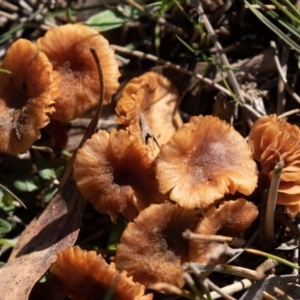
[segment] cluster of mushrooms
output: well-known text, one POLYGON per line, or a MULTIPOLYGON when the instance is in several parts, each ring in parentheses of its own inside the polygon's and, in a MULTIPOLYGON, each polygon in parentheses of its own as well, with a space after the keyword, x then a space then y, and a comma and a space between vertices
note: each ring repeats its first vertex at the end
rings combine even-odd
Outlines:
MULTIPOLYGON (((195 116, 187 123, 183 124, 178 110, 179 94, 176 87, 166 78, 154 72, 148 72, 126 83, 116 107, 118 127, 111 131, 99 130, 77 151, 73 174, 79 191, 99 212, 108 214, 114 223, 120 214, 129 222, 116 249, 114 261, 109 263, 94 251, 85 251, 78 247, 68 248, 58 254, 56 262, 51 266, 51 270, 63 283, 70 299, 97 299, 113 288, 114 294, 113 299, 152 299, 153 294, 144 292, 160 281, 182 288, 185 283, 181 267, 184 262, 198 262, 208 264, 224 262, 226 256, 213 257, 214 249, 220 245, 216 242, 188 240, 181 234, 187 229, 197 234, 238 236, 244 232, 258 216, 258 208, 246 199, 256 189, 259 176, 272 180, 274 167, 281 158, 285 162, 279 186, 277 203, 285 206, 286 213, 293 219, 300 210, 299 204, 300 184, 299 178, 300 152, 300 129, 273 115, 263 117, 256 121, 250 132, 248 142, 228 123, 213 116, 195 116), (260 172, 254 159, 260 163, 260 172)), ((0 74, 0 151, 14 155, 26 152, 40 136, 40 129, 46 126, 51 119, 63 122, 69 122, 97 105, 100 91, 96 64, 89 50, 91 46, 95 48, 103 69, 105 88, 104 104, 108 104, 119 86, 118 79, 120 75, 114 53, 107 41, 99 32, 81 24, 69 24, 49 30, 36 44, 23 39, 18 40, 9 49, 0 67, 10 72, 0 74)))

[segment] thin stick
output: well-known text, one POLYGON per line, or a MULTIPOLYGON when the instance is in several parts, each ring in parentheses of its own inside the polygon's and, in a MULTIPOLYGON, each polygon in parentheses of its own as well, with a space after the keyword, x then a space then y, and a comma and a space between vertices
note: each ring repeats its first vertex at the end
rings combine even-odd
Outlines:
MULTIPOLYGON (((135 56, 141 59, 147 59, 157 63, 159 63, 165 66, 178 70, 187 75, 192 76, 200 80, 205 83, 210 85, 214 87, 218 90, 224 92, 226 95, 231 96, 231 93, 225 88, 219 84, 208 78, 204 77, 200 74, 184 69, 179 65, 174 64, 171 62, 158 58, 158 57, 151 54, 147 54, 143 52, 136 50, 131 50, 121 46, 117 45, 110 45, 113 49, 119 52, 135 56)), ((261 114, 260 114, 249 105, 245 103, 243 103, 243 107, 244 107, 258 118, 262 116, 261 114)), ((249 101, 252 101, 252 98, 248 95, 244 93, 243 92, 244 97, 249 101)))
POLYGON ((213 290, 219 294, 225 299, 230 300, 236 300, 235 298, 231 296, 226 293, 220 288, 216 285, 210 280, 201 273, 195 266, 191 265, 191 268, 194 274, 199 278, 200 282, 203 286, 206 286, 213 290))
POLYGON ((296 114, 300 112, 300 109, 294 109, 289 111, 288 111, 278 116, 278 118, 284 118, 291 115, 296 114))
POLYGON ((8 193, 14 197, 26 210, 27 208, 20 198, 19 198, 11 191, 3 185, 0 183, 0 187, 6 191, 8 193))
MULTIPOLYGON (((94 47, 90 47, 90 51, 94 58, 96 65, 99 77, 99 81, 100 91, 98 105, 95 114, 89 124, 78 147, 78 149, 82 147, 86 140, 90 138, 97 128, 98 121, 101 115, 102 111, 103 104, 105 92, 104 77, 103 72, 99 58, 94 47)), ((76 155, 76 151, 73 153, 65 170, 65 172, 60 182, 60 186, 63 186, 69 177, 72 173, 73 163, 75 159, 76 155)))
MULTIPOLYGON (((279 77, 278 88, 278 96, 277 107, 276 111, 277 115, 279 115, 284 112, 286 103, 285 90, 285 86, 284 81, 280 78, 279 77)), ((287 65, 289 53, 289 49, 287 47, 283 47, 283 50, 281 59, 280 64, 282 72, 285 78, 286 78, 287 70, 287 65)), ((276 57, 278 52, 277 48, 276 47, 275 52, 276 57)), ((277 58, 279 61, 278 57, 277 58)))
MULTIPOLYGON (((242 280, 234 282, 234 283, 225 287, 221 288, 222 291, 228 294, 233 294, 233 293, 241 291, 250 287, 251 285, 252 287, 252 281, 251 281, 248 279, 242 279, 242 280)), ((211 292, 211 296, 213 299, 217 299, 222 297, 221 295, 216 292, 212 291, 214 292, 211 292)))
MULTIPOLYGON (((286 90, 299 104, 300 102, 300 98, 290 86, 288 83, 286 78, 282 70, 280 62, 278 57, 275 52, 274 55, 274 60, 280 77, 284 84, 286 90)), ((276 45, 274 41, 270 41, 272 42, 270 44, 272 48, 276 50, 276 45)))
POLYGON ((244 104, 245 102, 244 98, 235 75, 231 68, 230 64, 226 55, 223 50, 222 46, 219 42, 216 34, 202 7, 201 3, 197 0, 193 0, 194 5, 198 11, 199 15, 203 21, 205 27, 212 41, 213 42, 221 61, 227 68, 227 72, 229 81, 231 84, 235 94, 236 94, 239 100, 244 104))
POLYGON ((182 266, 184 270, 192 269, 192 267, 198 268, 197 269, 202 272, 205 271, 213 271, 221 273, 229 274, 233 275, 247 278, 251 280, 257 280, 257 271, 252 270, 250 269, 237 266, 225 265, 221 264, 215 265, 210 265, 198 263, 186 263, 182 266))
POLYGON ((197 234, 192 232, 191 230, 187 229, 182 234, 182 236, 186 239, 190 240, 203 241, 211 241, 223 243, 229 243, 233 241, 233 238, 231 237, 217 235, 213 235, 197 234))
POLYGON ((266 238, 268 241, 273 243, 275 238, 274 231, 274 217, 277 198, 278 189, 280 181, 280 179, 283 167, 284 167, 284 163, 280 154, 277 150, 273 150, 278 154, 280 160, 279 161, 276 165, 274 169, 268 196, 266 213, 265 220, 265 232, 266 238))

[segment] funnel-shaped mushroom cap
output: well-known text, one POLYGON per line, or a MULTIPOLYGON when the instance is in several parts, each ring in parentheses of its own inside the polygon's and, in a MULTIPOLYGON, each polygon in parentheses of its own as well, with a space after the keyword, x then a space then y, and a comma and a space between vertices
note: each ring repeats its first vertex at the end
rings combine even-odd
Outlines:
MULTIPOLYGON (((125 125, 127 130, 132 134, 140 138, 146 133, 143 131, 146 123, 154 137, 160 145, 166 143, 170 138, 182 124, 178 109, 179 94, 175 86, 165 77, 154 72, 147 72, 137 78, 133 78, 123 89, 121 97, 116 106, 116 111, 119 116, 117 120, 119 124, 125 125)), ((158 153, 159 149, 154 143, 151 146, 154 157, 158 153)))
POLYGON ((289 124, 289 123, 273 114, 273 115, 262 117, 255 122, 249 134, 249 142, 254 156, 261 164, 261 172, 266 175, 271 179, 273 175, 273 171, 277 163, 282 160, 284 164, 281 176, 278 190, 277 203, 280 204, 289 206, 291 208, 286 210, 291 217, 296 216, 296 207, 299 207, 300 201, 300 130, 297 126, 289 124))
MULTIPOLYGON (((206 235, 221 235, 234 237, 239 235, 245 231, 258 216, 258 210, 254 204, 242 198, 234 201, 228 201, 221 205, 217 208, 213 207, 206 212, 202 221, 198 223, 197 227, 193 231, 196 233, 206 235)), ((220 244, 216 242, 206 241, 197 241, 191 240, 189 254, 190 261, 204 263, 209 263, 209 257, 215 248, 220 244)))
POLYGON ((94 47, 100 60, 104 78, 105 92, 104 104, 110 103, 111 97, 117 90, 119 86, 118 79, 120 75, 118 68, 118 63, 114 56, 114 52, 110 47, 107 40, 95 30, 87 26, 80 24, 68 24, 51 29, 47 32, 44 37, 40 38, 37 43, 39 48, 45 53, 53 65, 53 69, 61 75, 62 79, 60 85, 61 95, 56 101, 55 105, 56 111, 52 118, 65 122, 72 120, 80 116, 88 110, 98 104, 100 91, 99 77, 96 64, 90 51, 90 47, 94 47))
POLYGON ((176 205, 169 203, 164 204, 153 204, 143 210, 133 222, 129 223, 122 235, 121 240, 116 252, 115 262, 118 270, 126 270, 130 276, 133 276, 133 280, 137 281, 148 287, 158 282, 165 282, 180 287, 184 286, 184 280, 182 276, 181 264, 187 261, 188 251, 188 241, 183 238, 182 234, 185 229, 193 229, 200 219, 200 213, 194 210, 186 210, 176 205))
POLYGON ((118 214, 122 213, 127 219, 132 220, 137 216, 139 210, 143 209, 151 203, 159 203, 163 201, 163 197, 158 191, 158 185, 156 180, 152 162, 148 157, 145 148, 138 139, 129 134, 127 131, 114 129, 110 134, 102 130, 92 136, 78 152, 74 164, 74 178, 78 188, 84 197, 92 203, 95 208, 102 213, 108 213, 111 217, 113 221, 116 221, 118 214))
POLYGON ((131 277, 127 277, 126 271, 119 273, 116 269, 114 264, 108 265, 102 257, 97 255, 95 251, 84 251, 77 246, 73 248, 68 248, 57 254, 57 260, 50 268, 51 272, 60 279, 66 288, 70 298, 76 300, 92 300, 103 299, 110 291, 114 291, 109 299, 114 300, 152 300, 152 294, 144 295, 145 287, 138 283, 133 282, 131 277))
POLYGON ((52 67, 45 54, 40 51, 34 44, 27 40, 20 39, 11 45, 1 65, 1 68, 9 70, 11 74, 0 73, 0 151, 14 155, 26 152, 31 146, 33 142, 40 138, 40 129, 49 124, 49 116, 54 110, 52 104, 54 103, 53 98, 58 96, 58 91, 55 87, 55 83, 52 72, 52 67))
POLYGON ((189 208, 199 207, 204 208, 210 205, 216 200, 221 198, 227 193, 233 193, 238 192, 248 195, 252 193, 256 186, 257 182, 257 169, 249 147, 247 143, 241 135, 229 124, 215 117, 210 116, 193 117, 188 123, 183 125, 173 136, 168 143, 162 145, 161 150, 156 159, 157 165, 157 178, 159 181, 160 191, 163 193, 170 193, 170 198, 184 207, 189 208))

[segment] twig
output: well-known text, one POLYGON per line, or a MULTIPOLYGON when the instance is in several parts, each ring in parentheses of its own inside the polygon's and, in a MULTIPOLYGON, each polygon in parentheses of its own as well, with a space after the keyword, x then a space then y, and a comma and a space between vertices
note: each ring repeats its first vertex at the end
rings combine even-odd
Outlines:
POLYGON ((279 158, 279 162, 276 165, 274 169, 268 196, 266 213, 265 220, 265 233, 267 241, 274 243, 274 237, 275 239, 274 232, 274 217, 277 198, 278 189, 280 181, 280 179, 283 167, 284 167, 284 163, 280 154, 277 150, 273 150, 278 154, 279 158))
POLYGON ((183 264, 182 268, 185 270, 192 269, 192 265, 200 271, 202 272, 205 271, 211 271, 233 275, 247 278, 251 280, 257 280, 257 271, 252 270, 250 269, 237 266, 225 265, 221 264, 215 265, 210 265, 198 263, 196 263, 190 262, 192 263, 187 263, 183 264))
POLYGON ((192 264, 191 265, 191 269, 193 273, 197 276, 203 286, 206 286, 213 290, 219 294, 225 299, 230 300, 236 300, 235 298, 231 296, 224 292, 223 291, 222 289, 215 285, 212 281, 207 278, 192 264))
POLYGON ((265 291, 263 291, 263 295, 265 299, 270 300, 279 300, 277 298, 272 296, 272 295, 265 291))
MULTIPOLYGON (((284 84, 286 90, 299 104, 300 102, 300 98, 294 91, 290 86, 288 83, 286 78, 282 70, 278 56, 274 52, 274 60, 280 77, 284 84)), ((276 45, 274 41, 271 41, 270 43, 272 48, 276 50, 276 45)))
MULTIPOLYGON (((226 95, 231 96, 231 93, 225 88, 219 84, 208 78, 204 77, 200 74, 184 69, 179 65, 174 64, 171 62, 161 59, 156 56, 149 54, 136 50, 131 50, 121 46, 117 45, 110 45, 113 49, 119 52, 135 56, 141 59, 147 59, 152 61, 174 69, 179 70, 183 73, 188 75, 191 76, 195 77, 203 82, 212 86, 226 94, 226 95)), ((243 103, 243 107, 244 107, 258 118, 262 116, 260 114, 254 109, 249 105, 245 103, 243 103)), ((250 96, 246 94, 243 93, 245 98, 249 101, 251 101, 252 100, 250 96)))
POLYGON ((112 48, 119 52, 125 53, 128 54, 133 55, 141 59, 147 59, 152 61, 181 71, 181 72, 190 76, 193 76, 197 78, 205 83, 213 86, 217 89, 223 92, 227 95, 231 96, 230 92, 225 88, 212 80, 204 77, 200 74, 192 72, 193 71, 183 69, 180 65, 172 64, 174 63, 158 58, 158 57, 151 54, 149 54, 136 50, 131 50, 121 46, 117 45, 111 45, 112 48))
POLYGON ((293 298, 289 296, 282 290, 277 287, 274 287, 275 294, 276 293, 280 296, 285 298, 283 299, 290 300, 294 300, 293 298))
MULTIPOLYGON (((94 47, 90 47, 90 51, 94 58, 98 73, 99 79, 99 83, 100 89, 98 105, 95 114, 91 120, 86 130, 78 147, 80 149, 87 139, 89 139, 96 130, 99 118, 100 118, 102 111, 103 104, 105 92, 104 77, 104 76, 100 60, 94 47)), ((72 173, 73 163, 75 159, 76 155, 76 151, 74 151, 65 170, 65 172, 60 182, 60 186, 64 186, 65 183, 71 175, 72 173)))
MULTIPOLYGON (((233 293, 241 291, 250 287, 251 285, 252 287, 252 281, 251 281, 248 279, 242 279, 242 280, 234 282, 234 283, 225 287, 221 288, 222 291, 228 294, 233 294, 233 293)), ((222 297, 221 295, 216 292, 211 292, 211 296, 213 299, 217 299, 222 297)))
MULTIPOLYGON (((278 96, 277 109, 276 111, 277 115, 281 114, 285 109, 286 102, 284 82, 280 77, 278 84, 278 96)), ((284 47, 283 50, 281 59, 280 63, 282 72, 285 78, 286 78, 287 70, 287 65, 289 53, 289 51, 288 47, 284 47)), ((277 57, 277 49, 276 47, 275 54, 277 57)))
POLYGON ((0 187, 6 191, 8 193, 14 197, 26 210, 27 208, 20 198, 19 198, 11 191, 3 185, 0 183, 0 187))
POLYGON ((300 109, 294 109, 289 111, 288 111, 278 116, 278 118, 284 118, 291 115, 296 114, 300 112, 300 109))
POLYGON ((192 300, 196 300, 193 294, 187 290, 181 289, 171 284, 166 283, 162 282, 158 282, 158 283, 153 284, 148 288, 155 290, 159 292, 163 292, 169 294, 178 295, 192 300))
POLYGON ((241 101, 243 105, 245 102, 244 98, 235 75, 231 68, 230 64, 226 55, 223 50, 222 46, 219 42, 216 34, 202 7, 201 3, 197 0, 192 1, 198 12, 210 37, 216 48, 219 55, 221 61, 226 67, 228 75, 229 82, 230 82, 235 93, 240 101, 241 101))

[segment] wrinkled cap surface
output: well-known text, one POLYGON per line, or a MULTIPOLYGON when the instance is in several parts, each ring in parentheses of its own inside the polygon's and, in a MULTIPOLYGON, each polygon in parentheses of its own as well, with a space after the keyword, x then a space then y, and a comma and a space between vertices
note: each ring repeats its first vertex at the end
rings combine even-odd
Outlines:
MULTIPOLYGON (((199 222, 193 232, 205 235, 220 235, 233 237, 238 236, 246 230, 258 216, 258 210, 252 202, 249 202, 242 198, 232 201, 227 201, 220 205, 219 208, 211 207, 204 215, 203 220, 199 222)), ((210 263, 210 256, 213 252, 220 244, 216 242, 208 241, 199 241, 191 240, 189 246, 190 246, 189 255, 190 261, 202 263, 210 263)))
POLYGON ((141 211, 137 218, 132 222, 130 222, 123 233, 119 244, 116 251, 115 262, 118 270, 125 270, 137 281, 148 287, 159 282, 165 282, 180 287, 184 286, 184 281, 181 267, 182 263, 186 262, 188 257, 188 241, 181 236, 185 229, 193 229, 201 217, 199 211, 191 210, 187 210, 177 205, 169 203, 163 204, 153 204, 141 211))
POLYGON ((156 171, 158 181, 161 193, 170 193, 170 199, 176 201, 182 206, 188 208, 200 207, 205 208, 228 193, 233 194, 237 192, 247 195, 251 194, 255 188, 257 183, 257 168, 252 156, 251 151, 247 143, 244 139, 232 126, 216 117, 208 116, 194 117, 179 129, 166 144, 162 145, 161 150, 156 159, 157 166, 156 171))
POLYGON ((59 26, 48 31, 44 37, 38 39, 37 44, 40 49, 46 54, 53 66, 53 68, 61 77, 60 88, 61 94, 56 100, 55 106, 56 111, 51 117, 63 122, 67 122, 80 116, 90 109, 98 104, 100 91, 99 77, 96 64, 90 51, 90 47, 94 47, 100 60, 104 78, 105 92, 104 104, 110 103, 111 97, 117 90, 119 86, 118 79, 120 75, 118 68, 118 63, 114 56, 114 51, 110 47, 107 40, 97 31, 87 26, 78 23, 76 24, 70 24, 59 26))
POLYGON ((40 51, 34 44, 27 40, 23 39, 19 39, 10 46, 0 68, 8 70, 11 74, 0 73, 0 151, 14 155, 26 152, 36 140, 40 138, 40 129, 49 123, 49 115, 54 112, 53 103, 53 98, 58 97, 58 92, 52 71, 52 67, 45 54, 40 51))
MULTIPOLYGON (((117 104, 116 109, 118 116, 117 122, 122 125, 132 134, 140 138, 145 138, 145 124, 149 128, 159 145, 166 143, 170 138, 182 124, 182 121, 178 111, 179 94, 175 86, 165 77, 154 72, 146 72, 144 74, 129 81, 123 89, 121 97, 117 104)), ((149 144, 149 151, 153 150, 152 156, 156 156, 159 151, 159 149, 156 144, 147 140, 149 144)))

